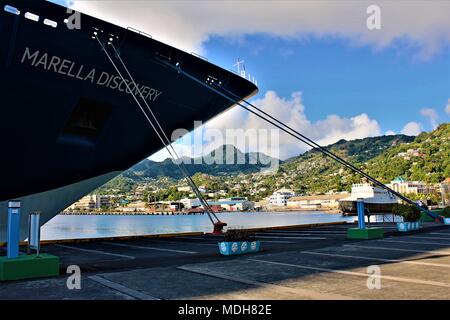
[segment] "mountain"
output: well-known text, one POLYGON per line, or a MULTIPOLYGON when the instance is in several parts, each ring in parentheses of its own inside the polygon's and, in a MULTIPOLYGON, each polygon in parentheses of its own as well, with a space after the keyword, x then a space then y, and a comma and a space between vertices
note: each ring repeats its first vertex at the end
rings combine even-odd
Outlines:
MULTIPOLYGON (((349 191, 352 184, 361 182, 361 177, 330 158, 315 150, 311 150, 282 162, 277 170, 261 172, 268 160, 276 161, 260 153, 243 153, 232 146, 223 146, 201 159, 204 164, 187 164, 187 169, 197 184, 206 186, 209 191, 225 190, 227 196, 246 196, 252 200, 261 200, 282 187, 293 189, 300 194, 321 194, 331 191, 349 191), (232 154, 223 151, 228 148, 233 151, 235 155, 245 159, 244 163, 227 165, 226 160, 231 160, 232 154), (215 156, 222 160, 224 164, 207 164, 215 156), (253 159, 261 159, 255 164, 248 164, 253 159)), ((442 124, 435 130, 415 137, 400 135, 373 137, 348 141, 342 140, 325 147, 386 184, 398 176, 410 180, 420 180, 432 183, 437 183, 450 176, 450 124, 442 124)), ((149 190, 169 190, 173 198, 177 197, 175 185, 181 176, 177 167, 169 158, 162 162, 144 161, 138 164, 100 189, 104 192, 118 191, 122 190, 126 192, 142 182, 153 179, 149 190)), ((168 198, 166 194, 160 193, 160 199, 168 198)), ((186 161, 195 162, 194 159, 185 158, 186 161)))
MULTIPOLYGON (((324 193, 331 190, 338 191, 349 190, 352 183, 360 182, 360 178, 351 171, 330 158, 315 150, 310 150, 302 155, 292 158, 282 164, 275 180, 284 182, 282 186, 293 188, 299 193, 324 193)), ((342 140, 325 147, 330 151, 338 155, 354 165, 363 169, 365 163, 381 155, 392 148, 402 145, 410 143, 414 141, 414 137, 402 135, 372 137, 348 141, 342 140)))
MULTIPOLYGON (((182 159, 189 174, 201 173, 219 176, 255 173, 265 169, 273 162, 279 160, 257 152, 243 153, 238 149, 231 145, 224 145, 216 149, 204 157, 196 158, 183 157, 182 159)), ((182 175, 177 165, 169 158, 161 162, 157 162, 147 159, 139 163, 123 173, 124 177, 137 181, 151 178, 155 179, 159 177, 169 177, 175 179, 181 179, 182 175)))

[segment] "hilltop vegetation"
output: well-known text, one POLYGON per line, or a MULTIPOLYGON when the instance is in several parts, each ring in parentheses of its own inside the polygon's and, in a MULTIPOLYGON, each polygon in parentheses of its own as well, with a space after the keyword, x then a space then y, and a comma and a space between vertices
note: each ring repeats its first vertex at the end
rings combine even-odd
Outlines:
MULTIPOLYGON (((349 191, 352 184, 360 181, 360 177, 330 158, 315 150, 311 150, 302 155, 289 160, 281 166, 278 174, 276 180, 284 181, 284 186, 292 188, 301 194, 306 193, 324 193, 330 191, 349 191)), ((389 136, 373 137, 349 141, 341 140, 334 144, 326 146, 327 149, 343 158, 357 167, 364 168, 365 164, 372 159, 382 154, 391 148, 412 142, 415 138, 403 135, 389 136)))
MULTIPOLYGON (((250 153, 243 153, 238 149, 231 145, 225 145, 200 158, 195 158, 183 157, 182 159, 189 174, 202 173, 213 175, 220 176, 254 173, 266 168, 272 161, 280 161, 261 153, 252 152, 250 153)), ((151 178, 166 177, 174 179, 181 179, 183 177, 177 165, 169 158, 161 162, 152 161, 147 159, 134 166, 122 175, 135 180, 143 180, 151 178)))
MULTIPOLYGON (((235 154, 245 158, 246 163, 229 165, 225 164, 213 165, 201 164, 191 164, 186 166, 197 185, 211 191, 221 191, 213 198, 235 196, 245 196, 252 200, 261 200, 280 188, 291 188, 299 194, 322 194, 328 192, 350 191, 352 184, 362 181, 358 175, 317 151, 312 150, 283 162, 275 172, 261 172, 262 163, 250 164, 252 157, 268 157, 260 154, 243 154, 235 148, 235 154)), ((343 140, 328 146, 326 148, 383 182, 388 183, 396 177, 402 177, 409 180, 419 180, 431 183, 438 183, 450 176, 450 124, 442 124, 433 132, 421 134, 417 137, 401 135, 374 137, 349 141, 343 140)), ((101 188, 99 192, 127 193, 138 185, 145 185, 147 196, 150 192, 153 199, 177 199, 181 197, 189 196, 190 192, 179 192, 175 185, 185 185, 175 164, 171 160, 167 159, 161 163, 145 160, 101 188)), ((223 157, 226 164, 227 155, 223 157)), ((267 159, 261 158, 267 163, 267 159)))
POLYGON ((401 144, 388 150, 379 156, 371 160, 366 167, 368 173, 384 182, 388 182, 397 177, 402 177, 408 180, 418 180, 430 183, 437 183, 443 181, 445 178, 450 177, 450 123, 440 125, 435 131, 420 134, 415 140, 409 143, 401 144))

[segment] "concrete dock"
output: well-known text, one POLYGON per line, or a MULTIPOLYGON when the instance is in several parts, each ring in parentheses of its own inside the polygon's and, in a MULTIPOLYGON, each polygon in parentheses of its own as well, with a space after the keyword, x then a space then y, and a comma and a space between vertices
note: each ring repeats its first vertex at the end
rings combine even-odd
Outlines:
POLYGON ((169 237, 118 239, 103 239, 87 242, 63 242, 44 245, 41 251, 59 256, 61 260, 60 277, 53 278, 0 283, 0 299, 137 299, 152 300, 175 299, 389 299, 450 299, 450 226, 427 223, 422 231, 404 234, 395 232, 395 223, 376 224, 384 228, 386 235, 384 239, 374 240, 350 240, 346 238, 346 230, 355 225, 347 224, 272 229, 259 231, 258 236, 262 243, 261 252, 229 257, 219 255, 217 243, 222 237, 207 235, 191 234, 169 237), (70 264, 81 267, 81 289, 68 289, 67 284, 70 275, 65 272, 70 264))

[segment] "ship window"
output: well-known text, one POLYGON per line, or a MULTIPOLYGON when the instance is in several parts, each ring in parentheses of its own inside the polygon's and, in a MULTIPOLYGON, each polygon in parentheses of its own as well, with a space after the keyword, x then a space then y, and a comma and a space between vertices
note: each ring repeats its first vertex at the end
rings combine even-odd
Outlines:
POLYGON ((54 21, 49 19, 45 19, 43 23, 46 25, 56 28, 57 26, 57 22, 54 21))
POLYGON ((98 137, 109 113, 111 109, 109 106, 86 98, 81 98, 74 110, 67 123, 64 130, 64 135, 74 136, 86 139, 92 142, 98 137))
POLYGON ((12 6, 8 5, 5 5, 4 7, 4 11, 17 15, 21 14, 20 13, 20 11, 16 8, 12 6))
POLYGON ((38 15, 28 12, 25 13, 25 18, 38 22, 40 18, 39 17, 38 15))

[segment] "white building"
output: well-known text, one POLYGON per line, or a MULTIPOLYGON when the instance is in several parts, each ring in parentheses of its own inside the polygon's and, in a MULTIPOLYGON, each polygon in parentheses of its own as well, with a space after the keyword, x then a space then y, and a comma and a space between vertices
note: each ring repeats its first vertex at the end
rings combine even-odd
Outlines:
POLYGON ((289 189, 282 189, 275 191, 269 198, 269 203, 276 206, 286 206, 288 201, 290 198, 296 196, 295 192, 289 189))
POLYGON ((180 202, 183 204, 184 208, 189 209, 199 207, 201 204, 199 200, 195 198, 196 199, 184 198, 179 201, 180 202))
POLYGON ((70 209, 75 210, 90 210, 102 208, 107 208, 111 206, 111 197, 106 195, 87 195, 76 202, 69 207, 70 209))
POLYGON ((408 181, 403 178, 399 177, 395 179, 387 186, 389 187, 395 191, 404 194, 427 194, 432 193, 436 191, 436 188, 433 186, 420 181, 408 181))
POLYGON ((189 186, 181 186, 177 187, 177 190, 180 192, 191 192, 192 190, 193 189, 189 186))
POLYGON ((311 196, 291 197, 287 202, 287 206, 292 208, 313 209, 325 208, 330 209, 337 209, 339 206, 339 200, 343 199, 349 196, 349 193, 338 193, 340 194, 335 194, 319 195, 311 196))

